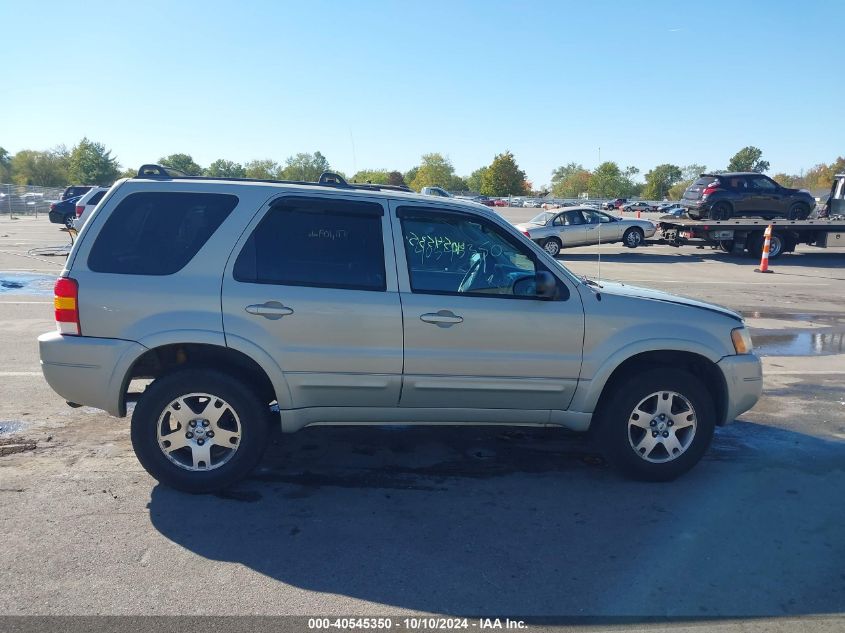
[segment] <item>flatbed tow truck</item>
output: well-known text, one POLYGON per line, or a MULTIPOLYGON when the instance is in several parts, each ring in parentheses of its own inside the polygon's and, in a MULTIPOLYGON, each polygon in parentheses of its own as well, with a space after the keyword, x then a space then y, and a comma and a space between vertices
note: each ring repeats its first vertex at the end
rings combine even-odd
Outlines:
POLYGON ((747 252, 758 259, 762 253, 765 228, 771 224, 773 229, 769 257, 773 259, 784 253, 793 252, 798 244, 806 244, 824 248, 845 248, 845 216, 835 216, 830 218, 799 220, 748 218, 739 218, 721 221, 682 219, 658 220, 659 233, 666 243, 675 246, 690 244, 709 244, 719 248, 725 252, 741 254, 747 252))

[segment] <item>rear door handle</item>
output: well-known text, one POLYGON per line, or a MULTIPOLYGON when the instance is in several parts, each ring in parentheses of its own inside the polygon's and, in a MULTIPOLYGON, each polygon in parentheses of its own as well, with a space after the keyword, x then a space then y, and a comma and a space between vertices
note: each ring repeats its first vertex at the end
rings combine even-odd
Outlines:
POLYGON ((285 306, 281 303, 277 301, 269 301, 262 304, 253 304, 245 307, 245 311, 250 314, 257 315, 272 320, 276 320, 294 313, 293 309, 285 306))
POLYGON ((463 323, 463 318, 448 310, 441 310, 435 313, 426 313, 421 315, 420 318, 423 322, 434 324, 440 327, 450 327, 453 325, 463 323))

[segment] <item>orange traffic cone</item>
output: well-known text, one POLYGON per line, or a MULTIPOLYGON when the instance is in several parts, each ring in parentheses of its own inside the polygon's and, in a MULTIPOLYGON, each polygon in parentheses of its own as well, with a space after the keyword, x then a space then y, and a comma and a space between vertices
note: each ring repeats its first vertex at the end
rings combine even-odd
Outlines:
POLYGON ((754 270, 755 272, 766 273, 772 273, 773 271, 769 270, 768 264, 771 238, 773 227, 769 224, 764 233, 764 241, 761 259, 760 267, 754 270))

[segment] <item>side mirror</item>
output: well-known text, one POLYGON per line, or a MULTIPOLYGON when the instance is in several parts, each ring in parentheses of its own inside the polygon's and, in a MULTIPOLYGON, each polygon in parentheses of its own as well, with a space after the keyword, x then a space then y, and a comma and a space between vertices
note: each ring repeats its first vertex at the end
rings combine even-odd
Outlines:
POLYGON ((551 299, 555 298, 557 291, 557 283, 553 275, 547 271, 537 271, 534 278, 537 297, 545 299, 551 299))

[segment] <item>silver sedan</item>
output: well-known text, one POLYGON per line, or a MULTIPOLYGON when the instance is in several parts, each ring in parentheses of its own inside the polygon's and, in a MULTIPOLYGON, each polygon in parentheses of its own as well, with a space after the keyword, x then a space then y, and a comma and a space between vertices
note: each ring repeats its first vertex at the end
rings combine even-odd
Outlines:
POLYGON ((641 245, 645 238, 654 236, 656 229, 655 224, 647 220, 627 219, 618 217, 589 207, 582 206, 563 210, 546 211, 539 214, 528 222, 516 225, 521 232, 539 244, 550 254, 555 257, 563 247, 596 244, 602 242, 621 242, 632 249, 641 245))

